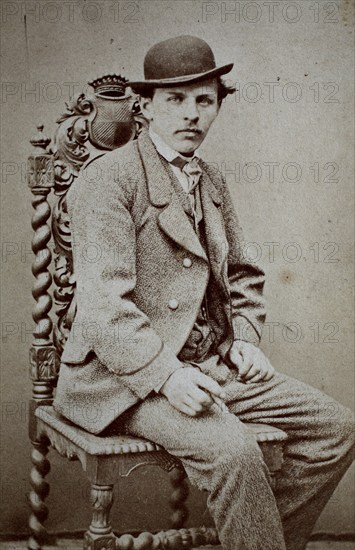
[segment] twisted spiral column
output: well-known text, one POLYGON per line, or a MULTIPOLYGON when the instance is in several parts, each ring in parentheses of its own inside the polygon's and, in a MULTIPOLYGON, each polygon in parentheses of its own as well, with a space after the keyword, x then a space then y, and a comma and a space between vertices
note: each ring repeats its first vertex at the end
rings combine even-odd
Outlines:
POLYGON ((170 518, 171 527, 177 529, 183 527, 188 517, 188 510, 186 504, 189 493, 189 487, 186 481, 186 474, 183 468, 174 468, 170 473, 170 482, 173 488, 173 491, 169 500, 169 504, 173 511, 170 518))
POLYGON ((33 466, 31 470, 30 479, 32 489, 29 496, 32 514, 30 515, 29 524, 31 531, 31 535, 28 542, 28 550, 41 550, 41 543, 44 539, 47 532, 42 524, 46 519, 48 515, 48 509, 44 501, 49 492, 49 484, 44 480, 50 469, 50 463, 46 456, 48 452, 48 441, 44 439, 39 442, 34 442, 33 445, 31 456, 33 466))
POLYGON ((51 400, 53 396, 52 382, 56 377, 56 368, 54 351, 51 339, 53 324, 49 316, 52 305, 52 299, 48 291, 52 282, 52 277, 48 269, 51 262, 52 256, 48 246, 51 236, 51 230, 47 222, 51 215, 51 210, 46 197, 51 189, 45 188, 32 188, 33 195, 32 204, 34 211, 32 219, 32 227, 34 231, 32 242, 32 249, 35 256, 32 266, 32 272, 35 277, 32 294, 36 301, 32 314, 35 324, 33 334, 34 338, 31 350, 31 377, 33 381, 33 398, 38 402, 45 400, 51 400))
POLYGON ((48 268, 51 261, 51 253, 48 246, 51 236, 51 229, 47 222, 51 215, 51 208, 46 198, 54 185, 54 178, 52 153, 47 151, 50 140, 44 136, 42 124, 38 128, 38 134, 30 141, 35 148, 28 160, 28 184, 32 193, 32 204, 33 208, 32 225, 34 232, 32 243, 32 249, 35 256, 32 266, 32 272, 35 278, 32 294, 36 301, 32 315, 35 322, 35 327, 33 333, 34 338, 30 353, 30 374, 33 384, 32 399, 30 405, 30 414, 29 431, 32 444, 32 466, 30 478, 32 488, 29 499, 31 508, 29 524, 31 535, 27 545, 30 550, 40 550, 45 537, 46 531, 43 524, 48 515, 48 510, 44 502, 49 492, 49 484, 44 480, 50 469, 50 463, 46 457, 49 446, 49 441, 38 433, 35 411, 38 406, 51 403, 53 396, 53 383, 56 378, 56 365, 54 349, 51 338, 52 328, 52 322, 49 315, 52 305, 52 300, 48 291, 51 285, 52 278, 48 268))
POLYGON ((35 255, 32 267, 32 272, 35 278, 32 294, 36 301, 32 315, 35 322, 34 338, 30 356, 30 372, 33 383, 33 399, 39 404, 50 401, 53 396, 52 388, 53 382, 56 378, 56 365, 53 345, 51 340, 52 322, 49 315, 52 305, 52 299, 48 291, 52 282, 52 277, 48 269, 51 262, 51 253, 47 245, 51 238, 51 229, 47 222, 51 215, 51 209, 47 197, 54 185, 53 153, 46 151, 51 139, 45 137, 43 133, 43 125, 38 125, 38 134, 30 141, 35 148, 32 154, 28 159, 28 184, 32 192, 32 204, 33 208, 32 225, 34 232, 32 243, 32 249, 35 255))
POLYGON ((32 249, 35 255, 32 267, 32 272, 36 279, 33 287, 32 294, 37 302, 33 310, 32 316, 36 324, 33 334, 35 339, 33 345, 46 345, 51 344, 50 338, 52 330, 52 322, 48 315, 52 306, 52 299, 48 292, 52 282, 52 277, 48 270, 51 260, 51 253, 47 245, 51 238, 51 230, 47 222, 51 214, 51 209, 48 203, 47 198, 50 189, 34 189, 32 191, 33 195, 32 204, 34 211, 32 219, 32 227, 34 231, 32 242, 32 249))

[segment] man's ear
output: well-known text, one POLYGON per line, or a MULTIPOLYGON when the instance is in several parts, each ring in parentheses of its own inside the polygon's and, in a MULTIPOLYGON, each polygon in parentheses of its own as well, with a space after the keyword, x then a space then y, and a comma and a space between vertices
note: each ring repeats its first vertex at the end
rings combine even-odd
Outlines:
POLYGON ((140 100, 139 101, 141 110, 143 115, 147 120, 152 121, 153 119, 153 111, 152 98, 140 96, 140 100))

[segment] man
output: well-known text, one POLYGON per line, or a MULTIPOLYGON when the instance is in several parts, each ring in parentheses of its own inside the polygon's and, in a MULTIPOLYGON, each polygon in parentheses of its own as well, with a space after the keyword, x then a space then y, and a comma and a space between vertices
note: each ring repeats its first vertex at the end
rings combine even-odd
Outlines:
POLYGON ((181 460, 193 485, 209 491, 208 504, 224 550, 302 550, 320 513, 351 461, 353 422, 349 411, 316 389, 276 372, 258 346, 265 315, 262 293, 265 274, 243 257, 241 232, 226 185, 219 173, 197 157, 197 151, 219 111, 223 98, 232 91, 222 83, 221 76, 231 70, 232 64, 217 68, 211 48, 200 38, 184 36, 163 41, 150 49, 144 63, 145 81, 129 83, 141 96, 141 109, 150 126, 135 141, 96 160, 97 180, 82 177, 75 182, 67 197, 73 238, 77 309, 73 330, 64 350, 55 405, 58 411, 91 432, 98 433, 118 422, 130 433, 153 440, 181 460), (288 432, 284 465, 275 495, 270 488, 268 472, 257 444, 244 427, 242 421, 270 423, 288 432), (86 261, 82 249, 91 242, 101 251, 97 261, 86 261))

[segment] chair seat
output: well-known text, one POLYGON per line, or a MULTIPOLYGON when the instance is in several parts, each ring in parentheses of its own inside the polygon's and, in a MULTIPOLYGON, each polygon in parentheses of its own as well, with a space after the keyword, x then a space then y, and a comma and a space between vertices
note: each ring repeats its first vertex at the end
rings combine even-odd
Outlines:
MULTIPOLYGON (((33 489, 31 494, 37 510, 39 501, 44 507, 43 499, 45 483, 44 476, 49 472, 49 461, 45 458, 50 446, 70 460, 79 460, 91 483, 92 488, 91 496, 94 507, 93 519, 89 530, 85 535, 85 548, 96 550, 103 548, 154 548, 183 548, 194 548, 206 544, 219 545, 218 531, 213 527, 183 528, 188 514, 186 505, 189 489, 186 480, 186 473, 180 460, 167 452, 164 448, 148 440, 124 434, 106 435, 95 435, 85 431, 57 413, 51 405, 39 405, 35 411, 36 421, 36 440, 32 453, 33 468, 31 475, 33 489), (107 517, 113 501, 113 488, 119 477, 128 477, 138 466, 155 465, 170 473, 173 493, 169 503, 173 511, 171 518, 171 529, 154 534, 146 532, 141 533, 137 538, 127 534, 117 537, 113 532, 107 517)), ((261 450, 270 475, 270 485, 275 490, 278 473, 281 469, 283 458, 282 444, 287 438, 286 432, 265 424, 255 423, 244 423, 245 427, 253 434, 261 450)), ((37 539, 43 528, 33 512, 31 519, 33 526, 32 530, 37 539)), ((40 549, 34 537, 35 545, 28 547, 40 549)))
MULTIPOLYGON (((39 406, 36 411, 35 414, 38 419, 60 434, 90 455, 116 455, 148 452, 165 451, 162 447, 148 440, 127 435, 122 435, 102 436, 89 433, 85 431, 57 413, 52 406, 39 406)), ((250 432, 254 434, 259 444, 270 443, 279 443, 287 440, 287 434, 281 430, 266 424, 254 423, 245 423, 245 425, 250 432)))

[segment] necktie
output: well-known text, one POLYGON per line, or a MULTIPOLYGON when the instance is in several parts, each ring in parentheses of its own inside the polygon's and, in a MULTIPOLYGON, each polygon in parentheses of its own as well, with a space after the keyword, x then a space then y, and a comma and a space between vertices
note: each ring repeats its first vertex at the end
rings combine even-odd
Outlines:
POLYGON ((186 174, 188 179, 189 193, 192 193, 197 185, 198 185, 201 175, 202 171, 199 165, 198 164, 198 158, 194 157, 191 161, 187 162, 186 163, 182 169, 182 171, 186 174))
POLYGON ((188 193, 192 193, 197 185, 199 181, 202 171, 198 163, 198 157, 193 157, 193 160, 188 161, 179 156, 171 161, 171 164, 178 167, 187 177, 188 185, 188 193))
POLYGON ((196 204, 196 200, 195 189, 199 182, 202 172, 202 171, 198 163, 198 157, 194 157, 189 161, 179 156, 174 159, 171 163, 179 168, 187 177, 188 188, 187 191, 191 206, 194 220, 195 231, 201 218, 201 212, 197 212, 196 204))

